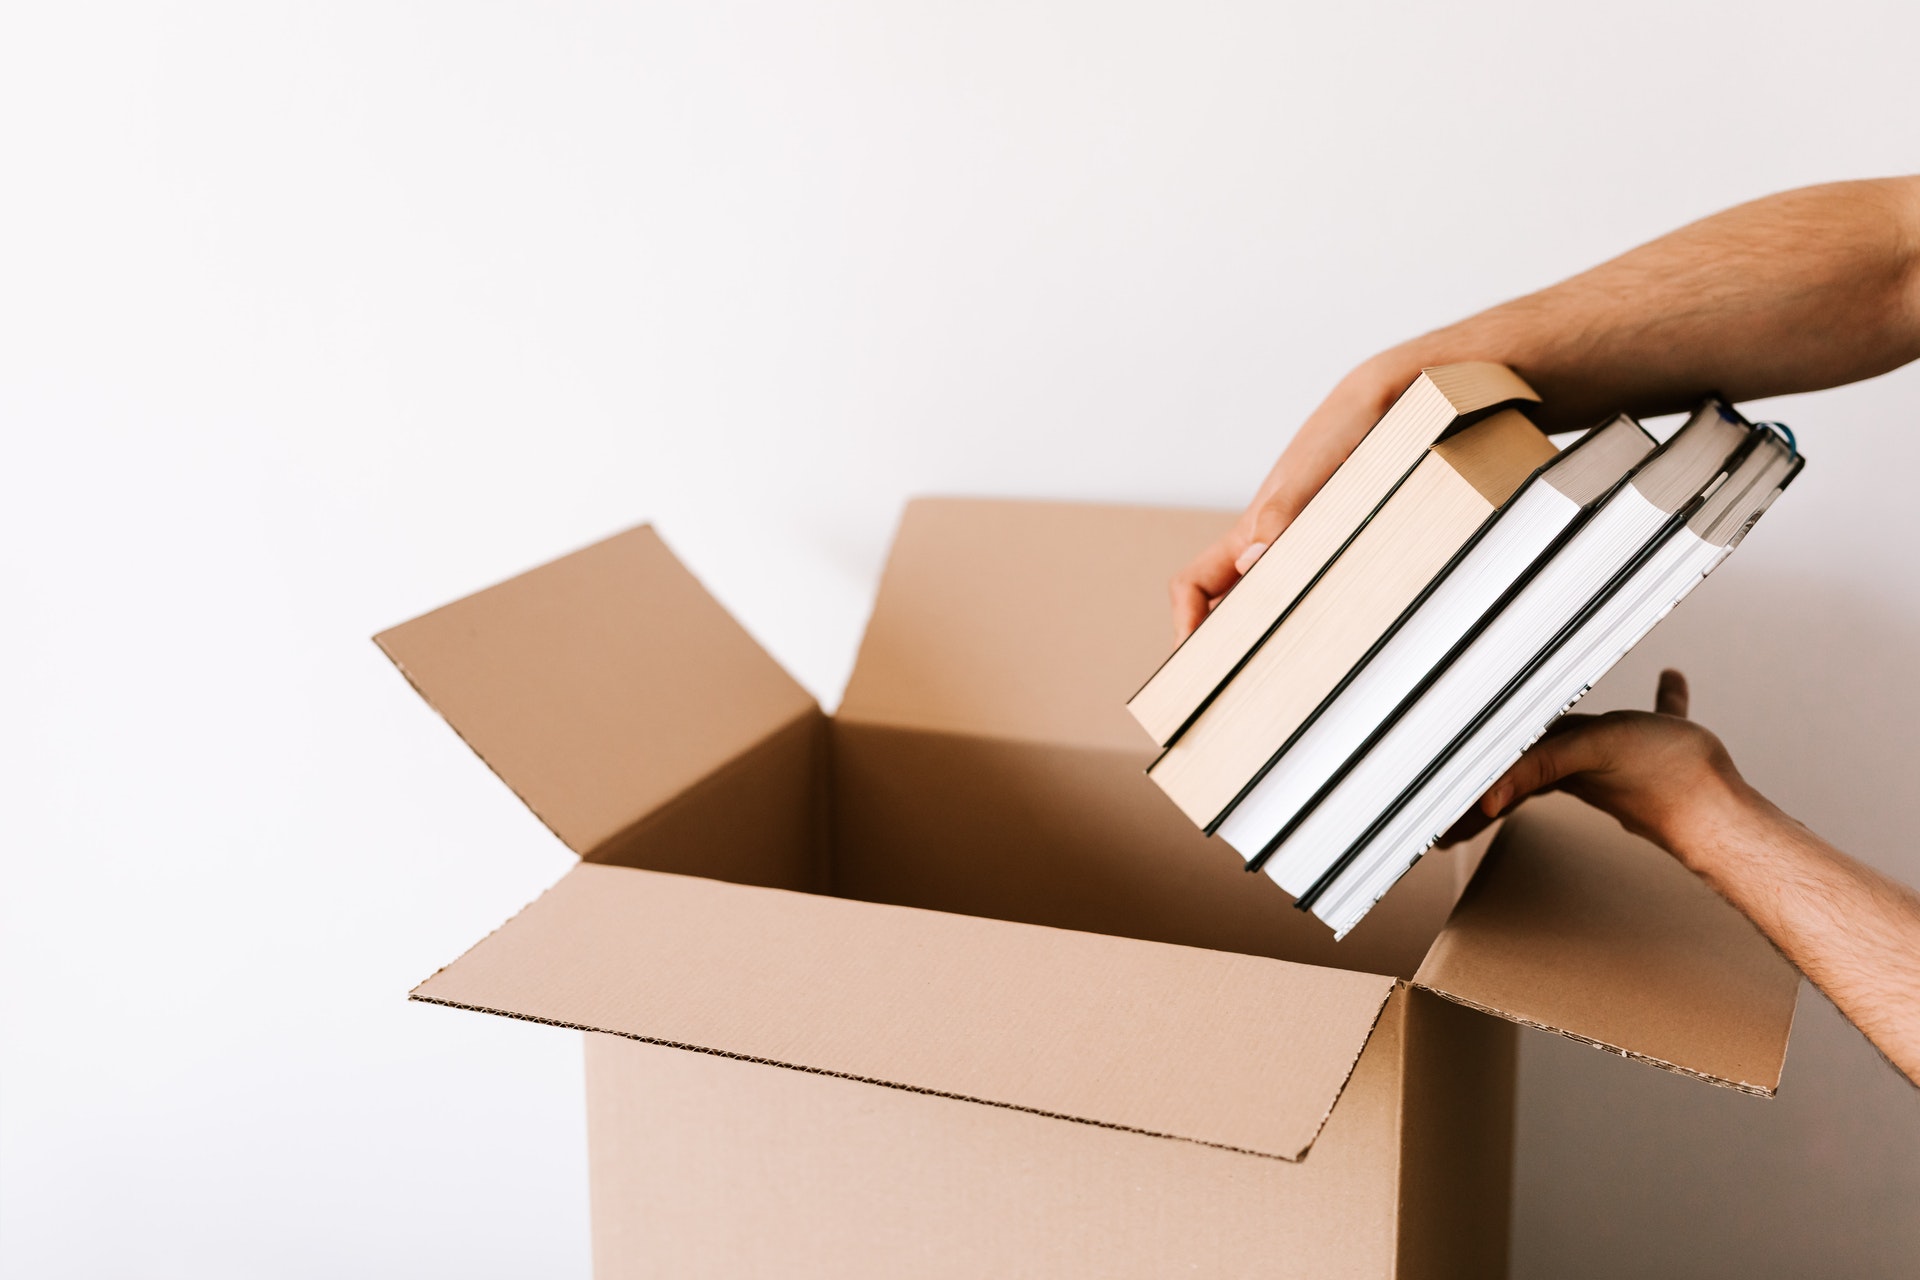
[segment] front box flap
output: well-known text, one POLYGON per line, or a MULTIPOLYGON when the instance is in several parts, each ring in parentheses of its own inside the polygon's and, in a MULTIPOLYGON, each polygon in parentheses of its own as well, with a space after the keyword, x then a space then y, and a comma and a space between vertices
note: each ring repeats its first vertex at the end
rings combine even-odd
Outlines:
POLYGON ((1215 511, 1005 500, 919 499, 907 506, 883 575, 878 598, 838 715, 844 719, 1000 737, 1132 750, 1151 748, 1123 705, 1173 645, 1167 583, 1192 557, 1226 530, 1233 516, 1215 511))
POLYGON ((1745 1092, 1772 1096, 1780 1079, 1800 978, 1751 923, 1663 850, 1624 831, 1612 818, 1562 794, 1531 799, 1509 821, 1414 978, 1416 984, 1484 1011, 1745 1092))
POLYGON ((384 632, 374 639, 427 701, 570 849, 588 855, 716 769, 815 707, 814 702, 705 591, 650 528, 640 526, 384 632))
POLYGON ((414 991, 416 999, 524 1018, 1285 1159, 1302 1157, 1332 1109, 1393 987, 1394 979, 1255 957, 584 863, 507 924, 414 991))

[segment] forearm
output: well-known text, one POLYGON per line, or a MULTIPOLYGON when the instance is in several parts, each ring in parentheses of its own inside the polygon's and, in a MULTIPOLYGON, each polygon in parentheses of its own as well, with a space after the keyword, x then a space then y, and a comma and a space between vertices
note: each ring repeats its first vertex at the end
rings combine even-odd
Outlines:
POLYGON ((1872 377, 1920 357, 1920 177, 1827 184, 1772 196, 1708 217, 1563 282, 1404 344, 1380 357, 1383 375, 1397 377, 1427 365, 1470 359, 1498 360, 1515 367, 1544 397, 1543 426, 1580 428, 1613 411, 1649 415, 1686 409, 1711 390, 1737 401, 1824 388, 1872 377))
POLYGON ((1462 361, 1494 361, 1516 368, 1544 397, 1538 421, 1552 431, 1585 428, 1616 411, 1646 416, 1689 408, 1711 390, 1737 401, 1840 385, 1889 371, 1920 356, 1920 176, 1835 184, 1786 192, 1716 214, 1551 287, 1396 346, 1350 371, 1296 433, 1237 524, 1173 580, 1176 627, 1183 635, 1199 623, 1255 556, 1293 520, 1422 368, 1462 361))
POLYGON ((1841 853, 1737 780, 1717 803, 1692 806, 1685 825, 1662 842, 1749 918, 1913 1082, 1920 1085, 1920 894, 1841 853))

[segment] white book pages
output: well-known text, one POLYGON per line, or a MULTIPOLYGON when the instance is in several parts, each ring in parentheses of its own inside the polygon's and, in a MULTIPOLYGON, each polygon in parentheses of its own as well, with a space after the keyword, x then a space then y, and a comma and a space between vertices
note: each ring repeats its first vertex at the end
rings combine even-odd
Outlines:
POLYGON ((1342 937, 1547 729, 1677 605, 1730 552, 1682 528, 1475 732, 1374 838, 1313 907, 1316 914, 1342 937))
POLYGON ((1444 750, 1462 726, 1488 705, 1511 679, 1653 538, 1670 516, 1628 484, 1607 501, 1518 594, 1293 831, 1264 866, 1267 874, 1294 896, 1303 895, 1444 750))
POLYGON ((1414 691, 1580 513, 1579 505, 1549 485, 1537 481, 1528 485, 1389 639, 1305 729, 1223 821, 1217 833, 1245 858, 1251 860, 1298 814, 1406 698, 1414 691))
POLYGON ((1501 706, 1449 756, 1368 843, 1315 904, 1315 912, 1342 937, 1546 730, 1713 571, 1772 503, 1799 468, 1799 460, 1787 443, 1769 435, 1716 487, 1685 529, 1676 532, 1501 706))

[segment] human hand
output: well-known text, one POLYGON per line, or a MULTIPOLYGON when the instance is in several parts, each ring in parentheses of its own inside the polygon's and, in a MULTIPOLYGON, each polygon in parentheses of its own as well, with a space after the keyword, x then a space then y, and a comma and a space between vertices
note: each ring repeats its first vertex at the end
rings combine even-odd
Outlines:
POLYGON ((1683 834, 1704 819, 1714 818, 1748 789, 1717 736, 1688 719, 1689 691, 1684 675, 1669 668, 1659 676, 1654 711, 1619 711, 1598 715, 1570 714, 1561 718, 1486 794, 1443 840, 1448 845, 1470 837, 1532 793, 1549 790, 1566 791, 1616 817, 1626 829, 1674 852, 1689 844, 1683 834))
POLYGON ((1309 417, 1289 443, 1242 516, 1227 533, 1198 556, 1171 581, 1170 592, 1177 640, 1184 640, 1275 539, 1294 520, 1420 370, 1417 364, 1405 374, 1406 360, 1389 353, 1369 361, 1349 373, 1309 417))

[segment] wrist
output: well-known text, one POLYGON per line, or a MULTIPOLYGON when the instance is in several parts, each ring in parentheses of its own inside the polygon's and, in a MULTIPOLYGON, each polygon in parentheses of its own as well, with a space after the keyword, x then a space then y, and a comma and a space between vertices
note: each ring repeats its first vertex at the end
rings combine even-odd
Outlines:
POLYGON ((1711 880, 1716 871, 1743 849, 1753 845, 1758 827, 1763 826, 1772 805, 1735 772, 1713 770, 1698 785, 1688 789, 1687 801, 1665 817, 1657 833, 1657 842, 1690 869, 1711 880))

